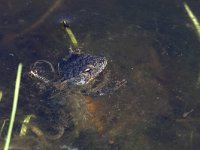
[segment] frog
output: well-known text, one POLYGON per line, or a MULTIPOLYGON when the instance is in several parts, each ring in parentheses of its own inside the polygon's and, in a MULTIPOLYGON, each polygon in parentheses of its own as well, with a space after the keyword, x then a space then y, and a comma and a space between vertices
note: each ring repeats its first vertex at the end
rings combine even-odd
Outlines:
MULTIPOLYGON (((90 115, 86 108, 82 107, 84 104, 84 96, 100 96, 113 94, 116 91, 121 87, 125 85, 127 81, 124 79, 120 81, 111 81, 111 71, 108 69, 106 69, 108 63, 108 59, 104 56, 96 55, 91 54, 82 52, 78 46, 74 50, 71 46, 67 55, 59 60, 56 68, 50 61, 44 60, 38 60, 30 66, 30 70, 28 74, 31 79, 35 79, 40 90, 44 93, 50 93, 48 96, 48 106, 41 108, 44 110, 46 109, 48 113, 48 118, 52 119, 52 111, 55 117, 57 115, 57 123, 54 119, 55 128, 58 132, 52 136, 48 135, 47 137, 54 140, 59 138, 63 135, 66 128, 69 128, 70 124, 75 124, 76 126, 80 126, 80 124, 84 124, 85 118, 90 115), (66 109, 66 105, 72 108, 67 110, 66 109), (71 110, 75 113, 70 113, 71 110), (80 117, 82 119, 76 119, 80 117), (73 121, 78 120, 80 121, 73 121)), ((71 30, 69 24, 65 21, 63 21, 62 24, 65 30, 71 30)))

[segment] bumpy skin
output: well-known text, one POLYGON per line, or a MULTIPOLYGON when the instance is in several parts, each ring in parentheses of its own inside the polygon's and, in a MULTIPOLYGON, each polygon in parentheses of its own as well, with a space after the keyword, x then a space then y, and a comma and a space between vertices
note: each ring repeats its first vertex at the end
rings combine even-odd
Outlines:
POLYGON ((51 125, 59 132, 53 135, 48 135, 47 138, 52 140, 59 139, 63 135, 65 128, 69 127, 71 123, 78 124, 76 125, 84 124, 84 119, 81 118, 88 115, 85 107, 83 107, 84 97, 83 95, 91 95, 95 96, 100 95, 111 94, 127 82, 125 80, 114 82, 110 82, 110 72, 103 73, 107 64, 107 60, 105 57, 88 54, 78 53, 72 52, 61 60, 58 64, 58 78, 53 81, 51 76, 55 71, 50 62, 43 60, 36 61, 32 66, 30 70, 29 75, 38 79, 37 85, 40 85, 43 94, 48 99, 44 101, 49 104, 42 104, 45 108, 39 109, 44 113, 46 118, 51 122, 52 121, 51 125), (73 117, 74 120, 79 120, 79 122, 75 121, 71 121, 67 118, 73 117), (49 64, 48 71, 44 70, 44 67, 49 64), (74 115, 71 117, 69 112, 70 108, 74 115), (66 112, 66 105, 68 110, 66 112))
MULTIPOLYGON (((52 64, 45 60, 38 60, 31 66, 29 74, 32 78, 36 78, 38 82, 36 82, 45 100, 42 100, 37 112, 39 116, 41 116, 39 112, 49 121, 51 127, 55 129, 59 133, 52 135, 48 135, 47 138, 54 140, 59 139, 64 134, 65 128, 69 128, 72 124, 78 128, 86 128, 83 126, 87 125, 87 119, 90 114, 87 109, 84 105, 85 101, 85 95, 102 95, 109 94, 116 90, 126 83, 126 80, 115 82, 110 82, 110 72, 102 73, 105 69, 107 64, 107 60, 105 57, 92 55, 90 54, 80 53, 80 50, 76 47, 75 51, 71 50, 69 54, 58 63, 58 70, 55 70, 52 64), (58 78, 56 75, 58 71, 58 78)), ((66 21, 63 21, 64 28, 70 28, 66 21)))
MULTIPOLYGON (((88 91, 83 94, 89 94, 97 91, 95 90, 93 91, 89 85, 93 84, 96 78, 105 68, 107 64, 107 60, 105 57, 86 54, 72 52, 64 58, 58 63, 58 72, 59 76, 54 80, 52 80, 52 76, 57 70, 54 70, 53 65, 49 62, 45 60, 39 60, 34 63, 30 68, 29 75, 33 78, 37 79, 37 85, 39 85, 39 89, 41 90, 42 96, 46 97, 45 102, 40 105, 43 107, 38 109, 41 111, 54 129, 57 130, 57 134, 49 135, 46 137, 51 140, 55 140, 60 138, 63 135, 65 128, 68 128, 72 122, 69 120, 70 114, 68 110, 66 112, 66 106, 69 106, 68 109, 76 109, 80 106, 78 105, 83 102, 82 97, 82 91, 88 91), (88 85, 88 89, 84 88, 88 85), (78 102, 77 104, 74 102, 78 102)), ((84 110, 84 107, 80 107, 79 111, 83 113, 79 114, 76 114, 76 118, 82 115, 87 115, 87 110, 84 110)), ((98 87, 94 88, 98 90, 98 87)))
POLYGON ((90 82, 91 80, 96 78, 105 68, 107 64, 107 60, 105 57, 92 55, 88 54, 82 54, 72 53, 69 55, 71 56, 66 59, 61 59, 63 60, 59 62, 58 67, 59 73, 61 77, 61 81, 65 81, 74 85, 84 85, 90 82))

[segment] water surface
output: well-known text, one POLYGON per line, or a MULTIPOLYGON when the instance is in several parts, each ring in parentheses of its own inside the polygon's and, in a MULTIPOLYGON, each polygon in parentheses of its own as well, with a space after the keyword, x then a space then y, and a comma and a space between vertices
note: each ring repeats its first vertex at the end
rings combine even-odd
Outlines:
MULTIPOLYGON (((16 68, 19 62, 23 62, 24 68, 23 70, 25 74, 34 60, 43 59, 50 61, 54 64, 67 53, 70 45, 69 39, 66 37, 59 24, 59 20, 66 19, 69 21, 83 51, 87 53, 105 55, 109 60, 109 67, 116 80, 127 79, 127 85, 112 95, 94 98, 92 98, 95 104, 95 118, 93 122, 95 129, 80 128, 80 133, 72 137, 73 127, 71 132, 67 130, 62 138, 56 141, 46 142, 54 149, 82 149, 151 150, 188 150, 190 149, 195 150, 199 149, 200 130, 199 126, 200 108, 199 101, 200 97, 198 79, 200 75, 200 44, 194 28, 189 19, 183 7, 183 1, 177 0, 153 0, 145 1, 127 0, 93 1, 87 0, 83 1, 79 0, 74 1, 70 0, 66 1, 62 0, 50 1, 11 0, 7 1, 1 0, 0 8, 1 12, 0 23, 0 60, 1 64, 0 68, 1 74, 0 83, 0 88, 4 94, 0 107, 0 123, 3 124, 3 120, 9 118, 12 101, 16 68)), ((14 147, 22 147, 24 142, 28 149, 35 149, 30 145, 35 142, 43 149, 49 149, 42 143, 38 142, 39 137, 32 133, 28 133, 27 138, 20 140, 16 140, 22 122, 25 115, 35 112, 34 107, 39 105, 40 99, 35 91, 31 87, 33 83, 24 77, 22 83, 21 93, 19 101, 16 124, 14 129, 13 142, 10 144, 14 147)), ((198 7, 200 3, 196 1, 188 3, 191 8, 198 17, 200 13, 198 7)), ((48 128, 47 120, 44 119, 39 123, 44 125, 48 128)), ((5 135, 7 126, 5 128, 1 140, 5 135)), ((74 109, 77 114, 78 109, 74 109)), ((81 118, 81 115, 76 118, 81 118)))

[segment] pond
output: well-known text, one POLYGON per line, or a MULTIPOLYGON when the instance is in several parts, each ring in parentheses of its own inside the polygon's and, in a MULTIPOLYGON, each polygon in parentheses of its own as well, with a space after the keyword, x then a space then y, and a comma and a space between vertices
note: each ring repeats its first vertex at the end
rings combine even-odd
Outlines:
MULTIPOLYGON (((189 18, 181 0, 109 0, 92 0, 51 0, 47 1, 17 0, 0 0, 0 65, 0 89, 3 93, 3 97, 0 103, 0 149, 3 149, 4 141, 7 131, 12 104, 16 72, 18 63, 23 63, 23 72, 19 100, 11 142, 10 149, 49 149, 84 150, 88 149, 95 150, 188 150, 198 150, 200 146, 200 53, 200 42, 194 26, 189 18), (26 76, 32 64, 37 60, 47 60, 56 66, 59 60, 69 52, 70 40, 60 25, 60 20, 67 20, 71 27, 78 41, 81 51, 88 54, 105 56, 108 60, 108 65, 112 75, 112 80, 118 81, 125 79, 127 83, 111 95, 97 96, 88 96, 72 94, 66 107, 58 105, 52 101, 45 100, 45 95, 35 87, 35 82, 26 76), (57 139, 48 139, 49 133, 53 133, 51 123, 56 122, 58 118, 71 120, 72 124, 65 128, 62 136, 57 139), (26 136, 20 137, 19 133, 25 116, 34 114, 37 118, 32 118, 26 136), (33 127, 44 132, 42 136, 33 131, 33 127), (66 112, 71 115, 71 118, 61 118, 66 117, 66 112), (63 117, 60 110, 66 111, 63 117), (90 112, 89 116, 85 115, 90 112)), ((187 2, 198 19, 200 12, 200 1, 187 2)), ((64 95, 60 94, 58 99, 63 99, 64 95)))

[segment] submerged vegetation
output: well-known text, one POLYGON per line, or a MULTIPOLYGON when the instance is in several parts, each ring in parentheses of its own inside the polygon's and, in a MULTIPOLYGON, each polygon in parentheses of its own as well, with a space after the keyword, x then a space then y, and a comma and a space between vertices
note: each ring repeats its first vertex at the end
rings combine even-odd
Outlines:
POLYGON ((36 116, 34 115, 29 115, 25 116, 25 117, 21 127, 20 134, 21 138, 23 136, 26 136, 28 128, 30 121, 31 118, 36 118, 36 116))
MULTIPOLYGON (((72 114, 75 127, 75 131, 72 136, 73 137, 74 135, 74 138, 78 136, 81 130, 92 129, 94 129, 93 124, 90 128, 89 126, 93 123, 99 133, 102 132, 102 123, 97 116, 96 118, 94 114, 96 110, 97 105, 91 99, 87 97, 87 98, 77 93, 70 98, 67 103, 69 103, 71 110, 70 114, 72 114), (90 123, 89 119, 93 119, 90 123)), ((61 134, 59 133, 55 135, 46 135, 38 126, 31 123, 32 118, 36 119, 37 121, 37 115, 36 117, 34 113, 30 115, 26 115, 21 126, 20 132, 17 137, 23 141, 27 139, 28 141, 28 130, 32 131, 33 134, 39 139, 41 139, 41 144, 47 146, 47 148, 50 144, 47 145, 46 139, 50 140, 54 140, 58 139, 62 136, 64 132, 64 128, 61 129, 61 134)), ((22 69, 22 64, 19 64, 18 70, 17 73, 16 83, 14 95, 13 105, 11 117, 9 124, 8 133, 6 137, 6 141, 5 143, 4 150, 8 150, 10 142, 14 124, 16 111, 17 111, 17 105, 18 101, 22 69)), ((65 28, 66 33, 68 34, 71 40, 73 48, 78 49, 78 43, 72 31, 69 27, 65 21, 63 21, 62 24, 65 28)), ((57 116, 56 117, 63 119, 64 122, 68 120, 64 115, 59 116, 60 112, 59 113, 59 109, 61 109, 61 112, 63 108, 55 108, 51 109, 50 107, 50 111, 55 111, 57 116)), ((57 94, 52 96, 54 99, 58 96, 58 101, 64 97, 65 96, 61 95, 57 94)), ((1 133, 4 128, 6 121, 4 121, 4 122, 1 129, 1 133)), ((17 146, 17 148, 21 149, 22 148, 17 146)), ((47 126, 45 127, 47 128, 51 125, 47 126)), ((15 142, 17 140, 13 138, 15 142)), ((49 116, 52 117, 54 116, 49 116)), ((34 143, 34 138, 33 141, 34 143)))
MULTIPOLYGON (((14 94, 13 105, 10 119, 9 124, 8 132, 6 138, 4 148, 4 150, 8 150, 9 148, 10 143, 13 129, 14 124, 15 120, 15 116, 16 114, 18 101, 19 95, 20 86, 21 80, 22 69, 22 65, 21 62, 18 66, 18 70, 17 71, 15 87, 14 94)), ((27 134, 27 130, 29 129, 33 130, 31 131, 36 134, 38 138, 44 137, 44 135, 42 131, 37 127, 35 126, 31 126, 30 123, 31 118, 36 118, 36 116, 34 115, 27 115, 26 117, 25 115, 24 121, 23 121, 19 135, 19 137, 25 137, 27 134)), ((69 27, 65 27, 65 30, 68 34, 70 38, 74 48, 78 48, 78 43, 72 31, 69 27)), ((1 135, 4 129, 6 121, 9 121, 5 119, 1 127, 0 134, 1 135)), ((0 90, 0 101, 1 101, 3 94, 2 90, 1 92, 0 90)), ((62 24, 63 26, 67 24, 66 22, 62 21, 62 24)), ((31 28, 27 30, 29 30, 33 28, 32 26, 31 28)), ((56 1, 59 2, 60 2, 60 0, 56 1)))

